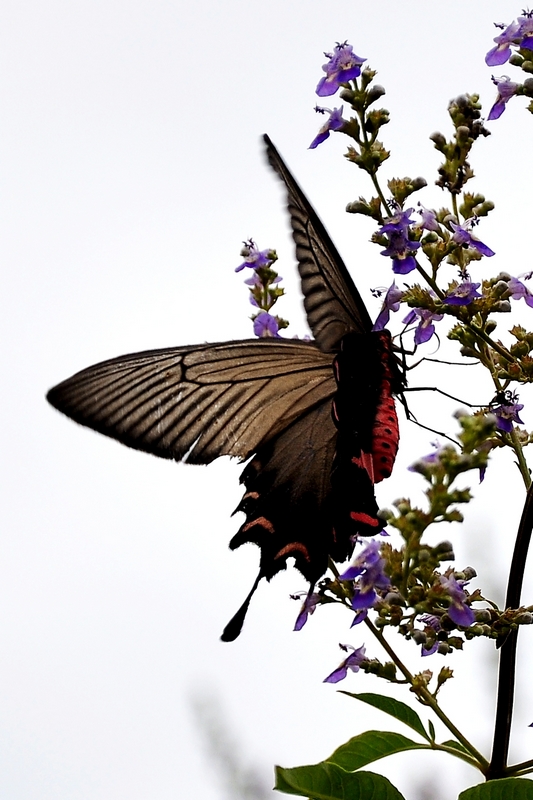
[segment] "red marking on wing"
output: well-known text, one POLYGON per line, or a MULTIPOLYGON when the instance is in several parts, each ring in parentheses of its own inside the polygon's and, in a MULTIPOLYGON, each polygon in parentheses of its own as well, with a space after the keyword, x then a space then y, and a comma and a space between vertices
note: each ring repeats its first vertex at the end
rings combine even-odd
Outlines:
POLYGON ((258 499, 260 494, 256 491, 249 491, 251 492, 246 492, 243 496, 241 502, 247 499, 258 499))
POLYGON ((246 532, 256 525, 260 526, 270 533, 273 534, 275 530, 271 522, 264 517, 258 517, 245 524, 242 528, 242 532, 246 532))
POLYGON ((372 484, 376 483, 375 482, 374 475, 374 457, 372 453, 361 452, 360 456, 355 456, 351 459, 353 463, 366 471, 372 484))
POLYGON ((371 516, 362 512, 350 512, 350 516, 354 521, 359 522, 372 527, 376 528, 380 527, 382 523, 378 519, 371 516))
POLYGON ((310 563, 310 556, 308 551, 305 545, 299 542, 293 542, 288 544, 279 551, 274 557, 274 559, 278 559, 290 554, 295 551, 302 553, 305 559, 310 563))

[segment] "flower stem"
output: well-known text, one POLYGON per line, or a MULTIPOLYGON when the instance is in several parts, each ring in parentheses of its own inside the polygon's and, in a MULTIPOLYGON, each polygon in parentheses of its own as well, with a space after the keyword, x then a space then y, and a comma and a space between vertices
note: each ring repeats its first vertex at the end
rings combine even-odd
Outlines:
POLYGON ((380 632, 367 617, 364 622, 380 643, 397 667, 407 680, 412 687, 414 692, 422 703, 432 708, 435 714, 448 729, 472 756, 476 766, 484 775, 489 766, 489 762, 473 746, 456 727, 442 710, 434 696, 430 693, 428 689, 421 686, 415 686, 415 680, 412 674, 399 658, 389 644, 381 631, 380 632))

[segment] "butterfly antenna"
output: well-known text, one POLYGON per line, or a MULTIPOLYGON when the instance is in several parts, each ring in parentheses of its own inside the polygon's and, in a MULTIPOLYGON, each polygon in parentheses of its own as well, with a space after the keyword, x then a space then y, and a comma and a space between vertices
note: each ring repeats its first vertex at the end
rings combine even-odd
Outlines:
POLYGON ((225 642, 230 642, 235 640, 240 635, 242 628, 252 597, 256 590, 263 575, 264 574, 260 571, 254 582, 252 589, 239 609, 226 626, 220 638, 225 642))

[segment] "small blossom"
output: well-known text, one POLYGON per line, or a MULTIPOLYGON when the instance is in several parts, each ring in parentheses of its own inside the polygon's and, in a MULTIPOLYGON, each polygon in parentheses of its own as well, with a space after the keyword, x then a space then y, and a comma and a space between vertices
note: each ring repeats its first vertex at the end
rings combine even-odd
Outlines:
MULTIPOLYGON (((300 631, 306 623, 309 615, 313 614, 321 598, 318 593, 314 593, 310 594, 307 594, 303 604, 296 620, 293 631, 300 631)), ((298 595, 292 595, 292 599, 298 599, 298 595)))
POLYGON ((347 644, 345 645, 339 644, 340 648, 346 652, 352 650, 353 652, 341 663, 337 669, 332 672, 329 676, 324 679, 324 682, 336 683, 346 678, 348 670, 349 669, 354 672, 358 672, 361 664, 365 659, 365 649, 364 645, 357 649, 351 645, 347 644))
POLYGON ((421 220, 416 226, 429 231, 438 232, 440 228, 436 218, 436 215, 434 211, 426 208, 419 203, 420 210, 418 212, 421 216, 421 220))
MULTIPOLYGON (((497 46, 493 48, 486 54, 485 61, 488 66, 498 66, 507 62, 511 55, 511 45, 517 43, 517 38, 520 34, 520 23, 514 20, 503 32, 493 39, 497 46)), ((503 28, 503 25, 497 25, 497 27, 503 28)))
POLYGON ((511 277, 508 282, 508 286, 510 293, 510 297, 517 300, 523 298, 528 306, 533 307, 533 293, 526 287, 524 283, 517 278, 511 277))
POLYGON ((246 259, 235 270, 236 273, 247 267, 251 268, 255 270, 265 267, 269 267, 275 260, 275 251, 268 249, 261 251, 258 250, 254 241, 251 239, 245 243, 241 253, 246 259))
POLYGON ((352 607, 355 611, 371 608, 377 599, 376 589, 388 589, 390 585, 390 580, 384 572, 385 560, 381 557, 379 541, 372 540, 355 559, 347 570, 340 576, 340 580, 353 580, 358 579, 358 584, 354 590, 354 595, 351 602, 352 607))
POLYGON ((329 61, 322 68, 327 74, 319 82, 316 89, 316 94, 321 97, 328 96, 335 94, 341 84, 357 78, 361 73, 361 66, 367 60, 356 55, 353 51, 353 47, 346 42, 341 44, 337 43, 332 54, 328 53, 325 54, 329 61))
POLYGON ((452 603, 447 610, 448 615, 457 626, 468 627, 474 622, 474 613, 470 607, 466 602, 466 595, 462 587, 467 582, 463 581, 458 582, 452 574, 448 577, 441 575, 440 580, 441 585, 448 595, 452 603))
POLYGON ((520 38, 520 48, 525 49, 533 50, 533 11, 523 12, 524 16, 519 17, 518 21, 520 25, 518 35, 520 38))
POLYGON ((389 239, 388 247, 385 250, 381 251, 381 255, 391 257, 393 261, 393 272, 397 274, 407 274, 416 268, 416 261, 412 254, 415 251, 421 246, 420 242, 412 241, 408 238, 409 226, 415 222, 409 217, 413 213, 414 209, 410 208, 405 211, 399 211, 387 220, 385 224, 378 231, 378 235, 387 235, 389 239))
POLYGON ((414 337, 414 341, 416 345, 420 345, 430 340, 435 333, 435 327, 433 322, 442 320, 444 315, 432 312, 430 310, 422 308, 416 308, 411 310, 409 314, 403 319, 403 323, 409 325, 413 324, 418 316, 419 322, 414 337))
MULTIPOLYGON (((439 618, 437 616, 429 614, 425 614, 420 617, 420 621, 426 625, 426 630, 430 628, 437 632, 441 630, 441 626, 439 618)), ((420 654, 424 657, 434 654, 437 650, 440 642, 436 639, 431 647, 426 647, 425 642, 422 646, 420 654)))
POLYGON ((407 234, 410 225, 414 224, 414 220, 410 218, 415 209, 410 208, 404 211, 400 210, 392 216, 388 218, 386 222, 378 232, 381 234, 388 234, 392 232, 399 232, 407 234))
POLYGON ((425 456, 420 457, 420 458, 408 467, 408 471, 419 473, 425 476, 430 468, 435 465, 439 464, 441 455, 443 448, 437 443, 433 443, 434 450, 425 456))
POLYGON ((391 312, 395 312, 399 310, 402 297, 404 293, 396 286, 395 282, 388 288, 384 299, 382 308, 372 329, 374 331, 378 331, 383 330, 389 321, 391 312))
POLYGON ((509 391, 498 394, 495 400, 490 405, 491 412, 495 415, 497 422, 497 428, 507 433, 511 433, 513 429, 513 422, 524 424, 520 418, 519 413, 525 406, 517 402, 519 396, 509 391))
POLYGON ((331 130, 335 131, 340 130, 345 123, 345 121, 342 117, 343 107, 339 108, 335 108, 332 110, 316 106, 314 110, 318 113, 329 113, 330 115, 310 145, 308 149, 314 149, 329 137, 331 130))
POLYGON ((499 78, 492 77, 492 82, 496 85, 498 93, 496 100, 491 109, 487 118, 489 120, 494 120, 499 118, 503 113, 507 103, 516 92, 520 84, 517 83, 510 80, 509 76, 503 76, 499 78))
POLYGON ((471 229, 478 223, 477 218, 473 217, 466 220, 462 226, 457 224, 452 221, 449 223, 453 231, 452 241, 464 247, 471 247, 477 250, 483 255, 489 257, 495 254, 490 248, 475 237, 472 236, 471 229))
POLYGON ((445 304, 454 305, 468 305, 476 298, 483 297, 477 290, 481 284, 468 281, 464 281, 448 293, 444 301, 445 304))
POLYGON ((261 311, 253 320, 253 324, 254 334, 258 337, 262 338, 275 337, 279 336, 278 332, 279 328, 278 319, 267 312, 261 311))

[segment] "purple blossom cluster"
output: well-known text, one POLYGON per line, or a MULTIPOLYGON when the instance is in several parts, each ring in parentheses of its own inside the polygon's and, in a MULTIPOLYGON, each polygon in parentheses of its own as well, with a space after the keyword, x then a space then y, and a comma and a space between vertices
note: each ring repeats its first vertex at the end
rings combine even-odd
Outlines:
POLYGON ((389 237, 388 246, 381 251, 381 255, 391 257, 393 264, 393 272, 397 274, 408 274, 416 268, 416 261, 413 254, 421 246, 419 242, 409 239, 410 226, 416 221, 410 218, 415 209, 411 208, 404 211, 400 210, 386 220, 385 224, 378 230, 378 235, 389 237))
POLYGON ((279 337, 280 319, 269 313, 278 296, 281 292, 275 290, 274 286, 281 281, 281 277, 272 270, 272 265, 278 259, 275 250, 271 249, 259 250, 252 238, 244 243, 241 253, 245 260, 234 270, 239 272, 246 268, 253 269, 253 275, 244 281, 250 288, 250 301, 253 306, 260 309, 258 313, 252 317, 254 334, 259 338, 272 337, 279 337))
MULTIPOLYGON (((367 60, 356 55, 353 51, 353 46, 345 42, 336 44, 333 53, 324 53, 329 60, 322 68, 326 74, 319 82, 316 88, 316 94, 320 97, 326 97, 334 95, 340 87, 359 77, 361 73, 361 66, 367 60)), ((330 114, 309 146, 309 149, 314 149, 330 136, 330 132, 342 130, 347 121, 342 117, 343 107, 332 109, 316 106, 315 111, 321 114, 330 114)))
MULTIPOLYGON (((495 45, 486 55, 485 61, 488 66, 500 66, 508 62, 512 54, 512 48, 533 52, 533 11, 523 11, 523 14, 506 27, 503 23, 495 26, 503 31, 494 38, 495 45)), ((497 98, 491 109, 487 118, 489 120, 496 120, 502 115, 508 102, 521 88, 521 84, 512 81, 507 75, 499 77, 492 76, 492 80, 497 88, 497 98)), ((533 55, 529 55, 528 60, 532 59, 533 55)))
POLYGON ((359 612, 371 609, 378 598, 377 590, 388 590, 390 586, 390 580, 384 571, 385 561, 381 556, 380 543, 376 540, 371 540, 363 549, 344 573, 340 576, 340 580, 347 581, 354 581, 353 596, 351 602, 352 607, 356 614, 356 621, 360 622, 364 617, 359 612))
POLYGON ((527 11, 507 26, 504 24, 494 24, 497 28, 502 29, 502 33, 494 38, 495 46, 486 55, 485 61, 488 66, 500 66, 508 61, 512 52, 511 48, 533 50, 533 12, 527 11))

